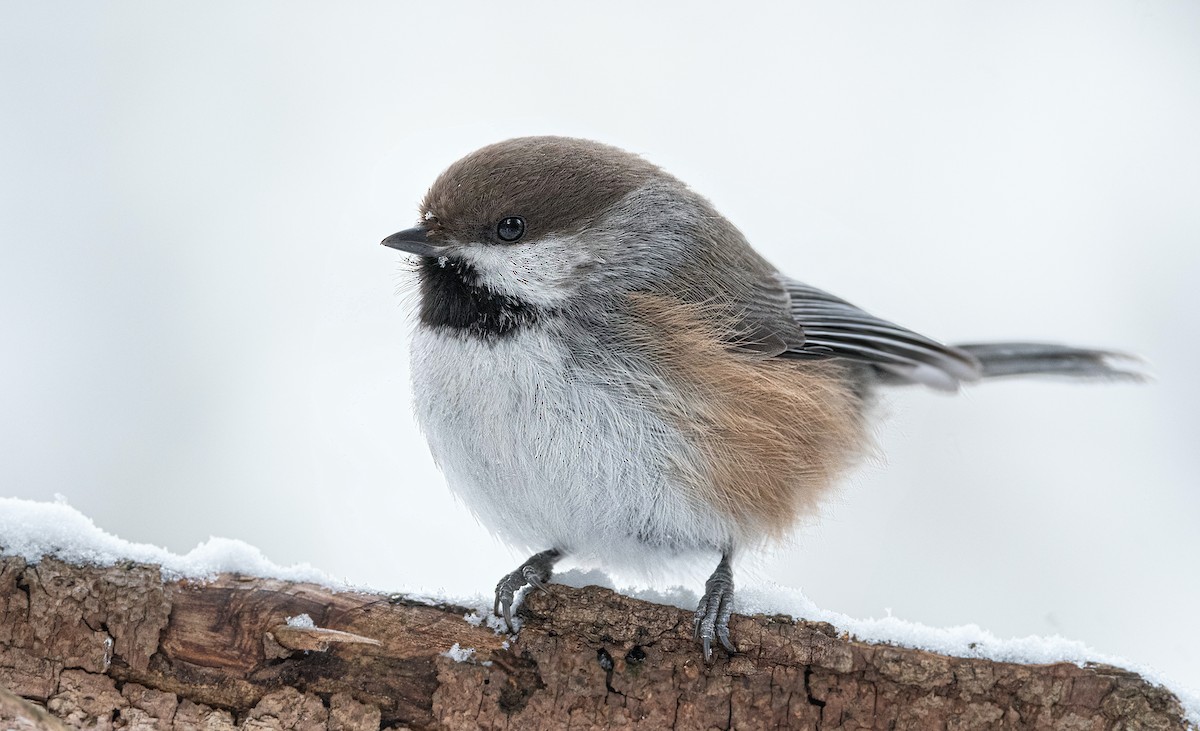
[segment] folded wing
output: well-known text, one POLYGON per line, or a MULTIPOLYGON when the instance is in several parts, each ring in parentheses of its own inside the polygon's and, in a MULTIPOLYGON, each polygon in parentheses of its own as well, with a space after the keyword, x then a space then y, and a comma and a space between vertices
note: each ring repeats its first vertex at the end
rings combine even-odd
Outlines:
POLYGON ((841 357, 870 365, 888 382, 921 384, 940 390, 955 391, 961 383, 978 380, 983 374, 980 362, 969 352, 943 344, 873 315, 820 289, 780 276, 780 282, 790 298, 791 315, 804 331, 803 343, 781 352, 779 357, 800 358, 841 357))

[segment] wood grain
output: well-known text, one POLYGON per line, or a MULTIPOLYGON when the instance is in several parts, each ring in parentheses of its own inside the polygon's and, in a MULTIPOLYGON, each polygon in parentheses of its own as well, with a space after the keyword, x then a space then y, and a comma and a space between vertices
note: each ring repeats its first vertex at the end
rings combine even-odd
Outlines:
POLYGON ((903 729, 1185 729, 1180 703, 1171 693, 1117 667, 1061 665, 1023 665, 954 657, 857 641, 826 624, 763 616, 735 616, 731 627, 740 652, 706 667, 693 643, 691 613, 618 595, 605 589, 552 586, 552 592, 532 594, 520 613, 526 625, 515 639, 463 620, 469 610, 449 605, 433 606, 403 597, 332 591, 319 586, 225 575, 206 581, 164 581, 155 566, 127 564, 103 568, 69 565, 49 558, 32 567, 19 558, 0 557, 0 688, 0 716, 7 728, 180 729, 300 729, 304 730, 536 728, 903 729), (378 642, 331 642, 325 651, 289 649, 273 635, 288 619, 306 613, 317 626, 378 642), (455 644, 476 650, 471 660, 457 662, 444 654, 455 644))

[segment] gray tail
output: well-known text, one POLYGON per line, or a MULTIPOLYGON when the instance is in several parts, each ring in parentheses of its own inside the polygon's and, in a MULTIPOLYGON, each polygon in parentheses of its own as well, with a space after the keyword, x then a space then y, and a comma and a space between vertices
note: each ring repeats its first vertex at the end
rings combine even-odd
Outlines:
POLYGON ((957 344, 953 346, 980 361, 982 378, 1030 375, 1044 375, 1076 379, 1124 381, 1144 381, 1148 379, 1143 362, 1135 356, 1113 351, 1079 348, 1053 344, 1014 342, 1000 343, 957 344))

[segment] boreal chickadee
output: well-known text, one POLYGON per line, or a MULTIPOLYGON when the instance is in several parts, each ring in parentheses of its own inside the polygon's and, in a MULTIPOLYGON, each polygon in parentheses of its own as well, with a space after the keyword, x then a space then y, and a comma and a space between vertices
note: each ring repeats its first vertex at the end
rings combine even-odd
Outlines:
POLYGON ((988 377, 1034 374, 1092 378, 1137 377, 1115 363, 1111 352, 1032 343, 941 344, 781 274, 750 247, 742 233, 685 184, 638 156, 590 140, 528 136, 487 146, 454 163, 435 181, 420 207, 420 225, 385 238, 382 244, 418 256, 419 320, 412 341, 412 375, 418 419, 449 484, 486 526, 511 543, 540 551, 497 584, 494 607, 510 627, 514 592, 548 582, 554 562, 566 555, 614 565, 706 552, 719 559, 694 617, 706 660, 714 640, 734 652, 728 629, 733 597, 732 560, 736 554, 781 536, 824 495, 868 445, 866 410, 877 386, 917 384, 945 391, 988 377))

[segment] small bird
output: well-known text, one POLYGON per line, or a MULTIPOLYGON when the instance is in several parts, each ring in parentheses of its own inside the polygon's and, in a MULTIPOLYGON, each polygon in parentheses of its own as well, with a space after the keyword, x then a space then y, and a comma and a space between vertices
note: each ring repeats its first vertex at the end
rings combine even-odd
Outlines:
POLYGON ((734 653, 728 626, 733 607, 733 558, 787 534, 869 447, 869 409, 878 387, 913 383, 951 393, 963 384, 994 377, 1039 374, 1098 379, 1138 378, 1110 351, 1021 342, 947 346, 873 315, 836 296, 784 276, 754 250, 740 231, 684 183, 635 154, 589 140, 545 136, 511 139, 479 149, 454 163, 436 179, 420 206, 419 225, 384 238, 383 245, 418 256, 419 319, 410 344, 416 416, 449 485, 485 526, 510 543, 538 552, 497 583, 494 609, 512 632, 513 595, 525 586, 544 587, 556 562, 567 555, 612 566, 648 566, 677 557, 720 556, 695 613, 695 633, 709 662, 714 640, 734 653))

